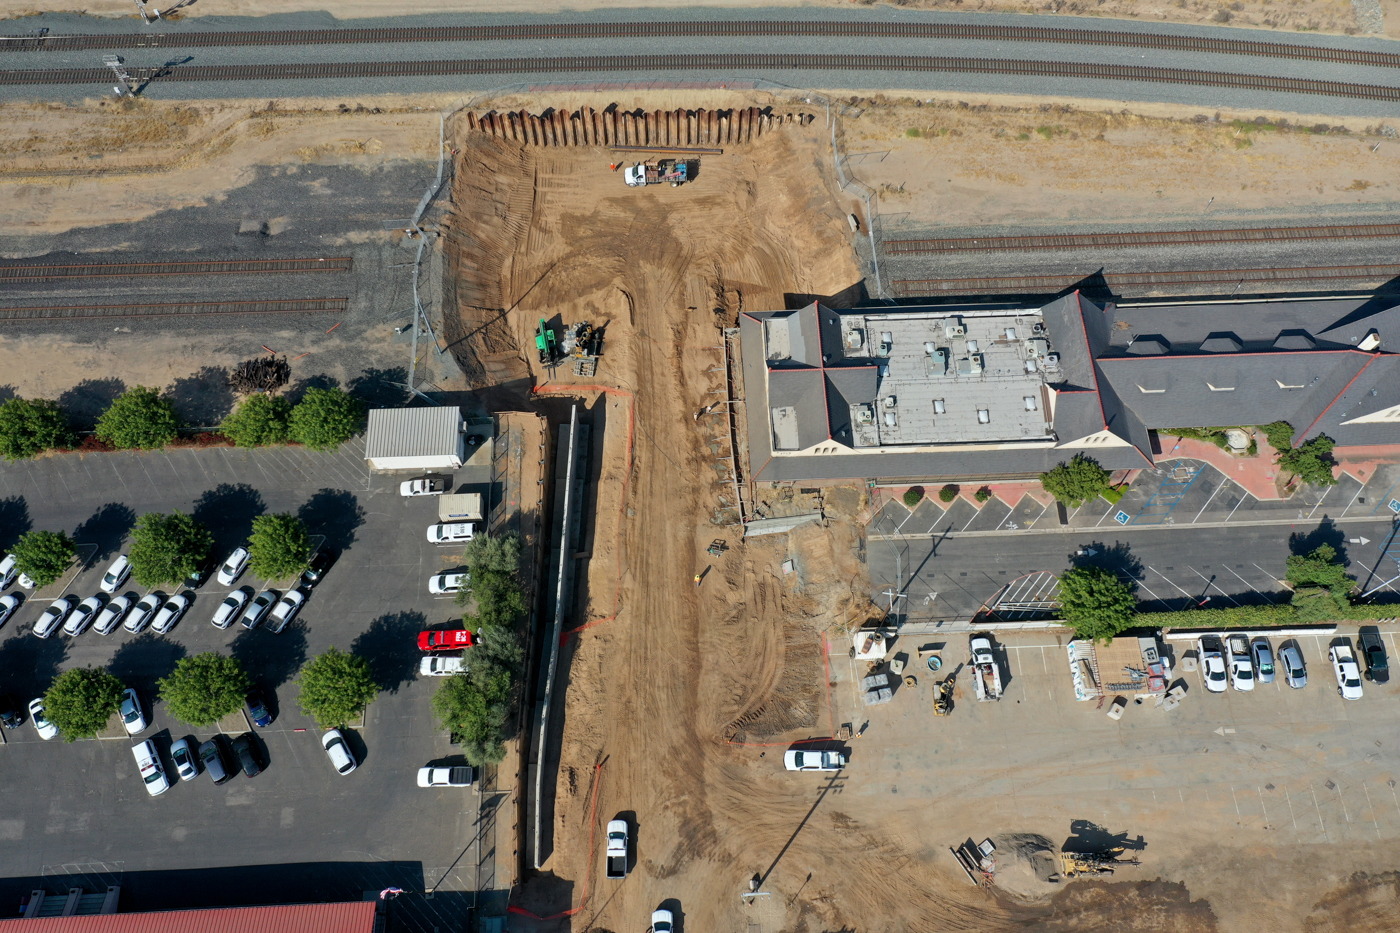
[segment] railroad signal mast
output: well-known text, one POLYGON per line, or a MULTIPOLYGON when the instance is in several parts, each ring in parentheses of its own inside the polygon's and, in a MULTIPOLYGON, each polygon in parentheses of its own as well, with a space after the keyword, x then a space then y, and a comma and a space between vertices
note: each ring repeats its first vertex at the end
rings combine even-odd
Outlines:
POLYGON ((113 72, 117 82, 114 90, 119 97, 127 97, 134 96, 135 92, 131 83, 131 77, 125 68, 121 57, 113 54, 103 55, 103 61, 113 72))

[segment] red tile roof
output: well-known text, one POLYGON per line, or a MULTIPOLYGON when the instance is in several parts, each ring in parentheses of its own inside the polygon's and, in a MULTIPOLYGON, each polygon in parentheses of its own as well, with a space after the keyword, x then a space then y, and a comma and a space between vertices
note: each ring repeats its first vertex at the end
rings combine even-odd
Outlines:
POLYGON ((126 913, 48 918, 0 920, 0 933, 372 933, 377 901, 358 902, 126 913))

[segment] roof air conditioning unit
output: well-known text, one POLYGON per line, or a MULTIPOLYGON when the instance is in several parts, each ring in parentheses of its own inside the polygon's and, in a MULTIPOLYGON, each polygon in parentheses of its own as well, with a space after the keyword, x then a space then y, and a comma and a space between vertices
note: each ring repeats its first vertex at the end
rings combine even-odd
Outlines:
POLYGON ((949 339, 956 337, 962 337, 966 335, 966 329, 960 317, 953 317, 945 320, 944 325, 945 337, 949 339))

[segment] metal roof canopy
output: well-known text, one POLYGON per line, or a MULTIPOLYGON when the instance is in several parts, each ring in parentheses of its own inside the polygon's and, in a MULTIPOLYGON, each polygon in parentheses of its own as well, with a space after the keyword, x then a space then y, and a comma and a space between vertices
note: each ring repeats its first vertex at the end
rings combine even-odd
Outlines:
POLYGON ((373 469, 414 469, 455 468, 465 462, 462 412, 455 406, 374 410, 369 411, 365 456, 373 469))

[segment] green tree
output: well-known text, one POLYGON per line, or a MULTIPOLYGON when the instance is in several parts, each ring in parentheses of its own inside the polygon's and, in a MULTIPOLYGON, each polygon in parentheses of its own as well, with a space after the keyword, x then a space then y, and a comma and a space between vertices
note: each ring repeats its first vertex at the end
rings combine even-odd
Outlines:
POLYGON ((156 389, 137 385, 118 396, 98 420, 95 433, 99 439, 121 449, 155 449, 167 446, 177 438, 180 423, 171 400, 161 397, 156 389))
POLYGON ((72 668, 60 674, 45 694, 43 701, 46 716, 58 729, 66 741, 93 737, 106 726, 113 714, 118 712, 125 685, 103 667, 72 668))
POLYGON ((206 527, 188 515, 177 511, 169 514, 147 513, 139 517, 132 533, 129 556, 133 580, 144 586, 177 585, 196 571, 207 559, 213 544, 213 537, 206 527))
POLYGON ((1131 587, 1121 582, 1113 573, 1097 567, 1074 568, 1061 575, 1058 587, 1058 595, 1063 619, 1075 632, 1078 637, 1106 641, 1133 625, 1136 612, 1136 600, 1131 587))
POLYGON ((15 397, 0 404, 0 455, 11 460, 25 459, 49 449, 69 446, 73 440, 66 416, 56 402, 41 399, 31 400, 15 397))
POLYGON ((286 398, 258 393, 241 403, 220 425, 220 432, 232 440, 237 447, 253 447, 283 443, 289 438, 289 423, 292 406, 286 398))
POLYGON ((341 727, 361 714, 380 691, 373 678, 368 660, 332 647, 306 664, 294 682, 301 688, 297 703, 304 714, 311 716, 322 729, 341 727))
POLYGON ((1347 574, 1343 563, 1339 561, 1334 547, 1324 544, 1305 555, 1294 554, 1287 557, 1285 580, 1296 587, 1323 587, 1341 598, 1349 593, 1355 584, 1355 578, 1347 574))
POLYGON ((1336 443, 1327 435, 1319 435, 1294 448, 1279 453, 1278 464, 1285 469, 1298 475, 1303 481, 1316 486, 1325 486, 1336 485, 1338 481, 1333 472, 1334 462, 1330 454, 1336 443))
POLYGON ((298 518, 290 514, 281 514, 257 516, 253 520, 249 546, 250 556, 249 566, 255 574, 269 580, 282 580, 301 573, 306 568, 310 555, 310 540, 305 524, 298 518))
POLYGON ((471 668, 468 672, 447 678, 432 698, 432 708, 444 727, 461 743, 465 757, 471 764, 479 766, 496 763, 503 759, 515 677, 509 669, 489 658, 473 655, 471 668))
POLYGON ((469 628, 497 626, 511 628, 527 607, 526 594, 518 578, 520 543, 517 535, 508 534, 494 537, 480 536, 473 539, 464 550, 464 560, 471 578, 456 598, 459 604, 465 604, 469 598, 476 603, 476 615, 464 617, 464 624, 469 628))
POLYGON ((76 555, 76 548, 72 539, 65 532, 31 531, 22 536, 10 551, 16 559, 17 569, 35 582, 37 588, 45 587, 57 580, 70 566, 76 555))
POLYGON ((492 571, 513 576, 519 568, 521 546, 519 537, 514 532, 500 535, 476 535, 465 547, 463 553, 463 562, 472 572, 483 573, 492 571))
POLYGON ((364 414, 363 403, 339 389, 309 388, 299 403, 290 412, 290 437, 312 450, 334 450, 358 431, 364 414))
POLYGON ((1061 463, 1051 470, 1040 475, 1043 488, 1058 500, 1072 507, 1079 507, 1082 503, 1098 496, 1109 487, 1110 473, 1102 468, 1096 461, 1082 454, 1077 454, 1067 463, 1061 463))
POLYGON ((216 652, 205 653, 180 659, 170 675, 158 681, 161 696, 166 702, 168 711, 179 720, 194 726, 208 726, 242 707, 251 684, 251 679, 237 660, 216 652))
POLYGON ((1277 421, 1266 425, 1262 429, 1270 445, 1280 454, 1292 449, 1292 441, 1294 430, 1291 424, 1285 421, 1277 421))

